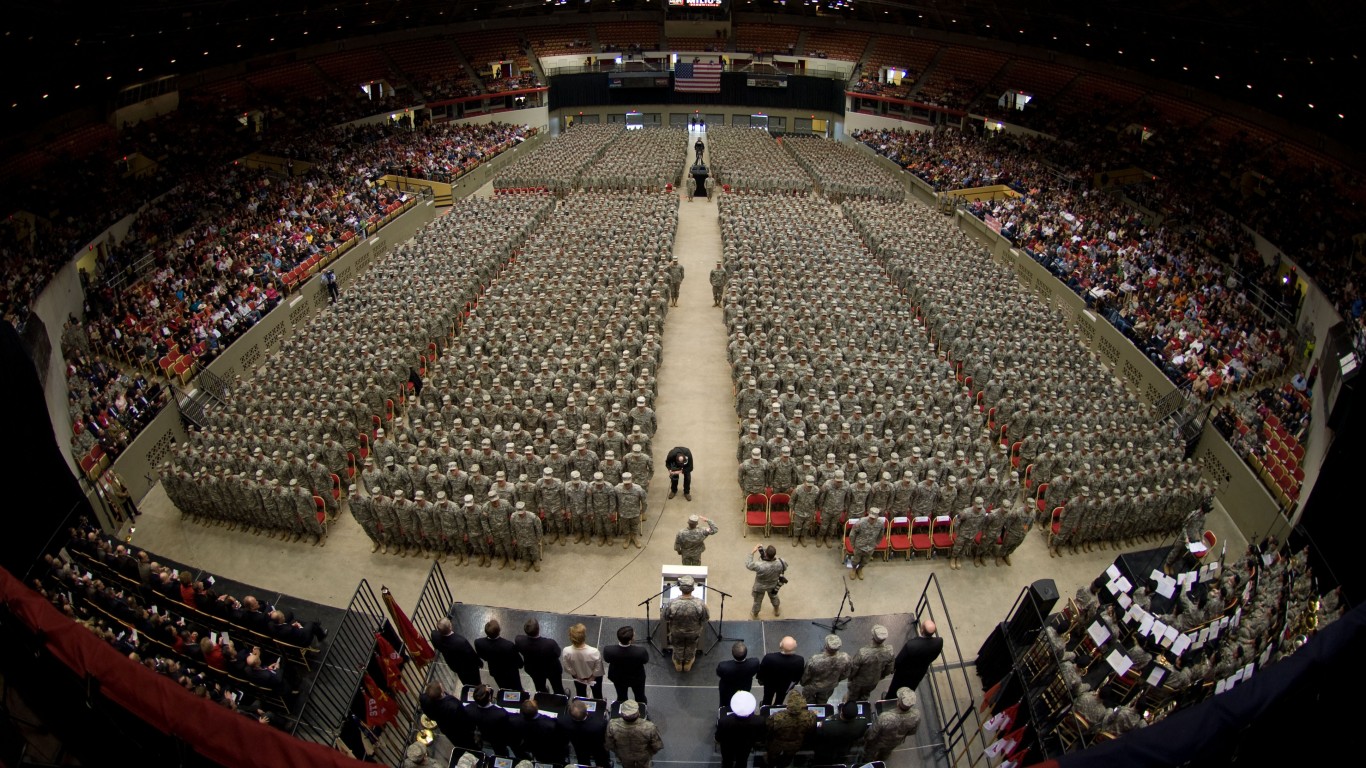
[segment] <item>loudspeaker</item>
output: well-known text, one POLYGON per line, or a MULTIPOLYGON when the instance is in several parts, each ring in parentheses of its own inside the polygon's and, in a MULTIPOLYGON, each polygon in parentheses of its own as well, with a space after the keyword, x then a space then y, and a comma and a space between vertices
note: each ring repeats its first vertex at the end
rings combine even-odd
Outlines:
POLYGON ((1056 584, 1052 579, 1041 579, 1030 585, 1014 613, 1007 621, 1006 632, 1010 641, 1016 648, 1023 649, 1033 642, 1034 637, 1041 629, 1059 600, 1059 595, 1056 584))

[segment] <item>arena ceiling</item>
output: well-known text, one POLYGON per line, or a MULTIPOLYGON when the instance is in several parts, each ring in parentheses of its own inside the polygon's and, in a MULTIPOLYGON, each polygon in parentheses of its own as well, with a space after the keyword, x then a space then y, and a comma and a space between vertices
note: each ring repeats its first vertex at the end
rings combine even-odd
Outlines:
MULTIPOLYGON (((755 12, 877 21, 1016 42, 1103 61, 1237 99, 1338 136, 1353 134, 1353 120, 1366 120, 1366 112, 1355 109, 1353 92, 1364 74, 1361 45, 1366 26, 1366 4, 1307 0, 1293 5, 1265 0, 1022 0, 997 2, 993 0, 842 0, 838 9, 832 0, 729 0, 735 12, 755 12)), ((0 50, 11 68, 5 108, 12 119, 41 119, 77 105, 108 99, 121 87, 165 75, 180 74, 330 41, 483 18, 637 10, 664 10, 664 0, 279 0, 122 0, 113 3, 82 0, 21 0, 6 7, 0 50)))

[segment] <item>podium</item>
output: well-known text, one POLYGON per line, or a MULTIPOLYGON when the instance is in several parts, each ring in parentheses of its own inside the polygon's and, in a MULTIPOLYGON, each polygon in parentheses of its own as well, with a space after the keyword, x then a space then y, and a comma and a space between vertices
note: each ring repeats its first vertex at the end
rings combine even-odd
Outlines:
POLYGON ((692 165, 688 173, 695 179, 694 197, 700 194, 705 197, 706 193, 705 188, 705 183, 709 175, 709 170, 707 166, 699 162, 692 165))
POLYGON ((709 569, 705 566, 694 566, 665 564, 661 566, 661 590, 662 598, 661 605, 666 605, 681 594, 678 588, 678 580, 683 576, 690 576, 694 579, 695 585, 694 596, 706 603, 707 592, 706 583, 709 569))

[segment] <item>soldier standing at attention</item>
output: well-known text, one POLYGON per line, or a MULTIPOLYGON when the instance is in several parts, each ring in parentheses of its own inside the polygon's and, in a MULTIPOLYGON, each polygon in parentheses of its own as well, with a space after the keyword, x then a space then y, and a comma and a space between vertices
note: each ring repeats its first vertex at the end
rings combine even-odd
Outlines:
POLYGON ((540 571, 541 545, 543 534, 543 524, 540 518, 526 508, 525 502, 519 501, 515 503, 515 510, 509 519, 511 534, 515 546, 517 558, 523 560, 523 572, 531 570, 540 571))
POLYGON ((681 284, 684 279, 684 268, 675 257, 668 268, 668 281, 670 292, 671 305, 677 307, 681 289, 681 284))
POLYGON ((727 278, 727 276, 721 261, 717 261, 716 266, 709 274, 709 282, 711 286, 713 297, 715 307, 720 307, 727 278))
POLYGON ((825 704, 840 681, 848 677, 852 664, 851 659, 848 654, 841 651, 842 641, 836 634, 826 635, 824 646, 824 652, 813 657, 807 663, 801 681, 803 693, 810 704, 825 704))
POLYGON ((894 655, 890 647, 884 645, 889 633, 886 627, 881 625, 875 625, 872 630, 872 644, 861 648, 852 661, 849 677, 848 691, 845 697, 846 701, 865 701, 875 688, 880 680, 892 672, 894 667, 894 655))
POLYGON ((883 537, 886 527, 878 509, 871 508, 866 516, 857 519, 849 530, 849 536, 853 549, 853 563, 854 579, 863 580, 862 572, 868 560, 872 557, 883 537))
POLYGON ((711 521, 705 517, 691 515, 688 519, 688 527, 677 532, 674 549, 680 556, 683 565, 701 565, 700 559, 705 547, 705 538, 718 533, 718 527, 711 521), (704 529, 698 527, 700 522, 705 522, 708 527, 704 529))
POLYGON ((653 756, 664 747, 657 728, 652 722, 640 718, 639 704, 634 700, 627 700, 620 705, 621 717, 610 721, 607 728, 604 744, 607 750, 614 753, 623 768, 651 768, 653 756))
POLYGON ((902 744, 907 736, 914 735, 920 722, 920 714, 917 704, 916 694, 909 688, 903 687, 897 691, 897 707, 880 714, 867 734, 866 743, 863 759, 871 761, 885 761, 896 747, 902 744))
POLYGON ((709 619, 709 612, 704 602, 693 596, 695 585, 693 577, 685 575, 679 578, 678 585, 681 595, 677 598, 670 601, 661 612, 661 618, 668 622, 669 632, 669 641, 673 647, 673 663, 676 671, 687 672, 692 668, 701 634, 706 623, 709 619))

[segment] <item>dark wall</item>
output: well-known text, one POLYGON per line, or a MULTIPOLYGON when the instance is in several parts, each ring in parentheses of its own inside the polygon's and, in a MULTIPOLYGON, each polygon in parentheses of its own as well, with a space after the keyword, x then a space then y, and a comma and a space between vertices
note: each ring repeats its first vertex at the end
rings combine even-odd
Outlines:
POLYGON ((592 106, 619 105, 626 107, 644 104, 695 104, 739 105, 761 108, 781 108, 844 113, 844 80, 802 76, 788 76, 786 88, 756 87, 747 86, 745 73, 722 73, 721 93, 679 93, 670 88, 609 88, 607 73, 580 73, 550 77, 549 106, 551 110, 592 106))
POLYGON ((43 392, 34 365, 14 328, 7 322, 0 322, 0 390, 7 394, 6 438, 0 441, 0 465, 10 470, 12 492, 8 517, 0 543, 0 564, 21 580, 56 532, 64 530, 73 516, 91 513, 85 496, 62 456, 49 420, 43 392))

